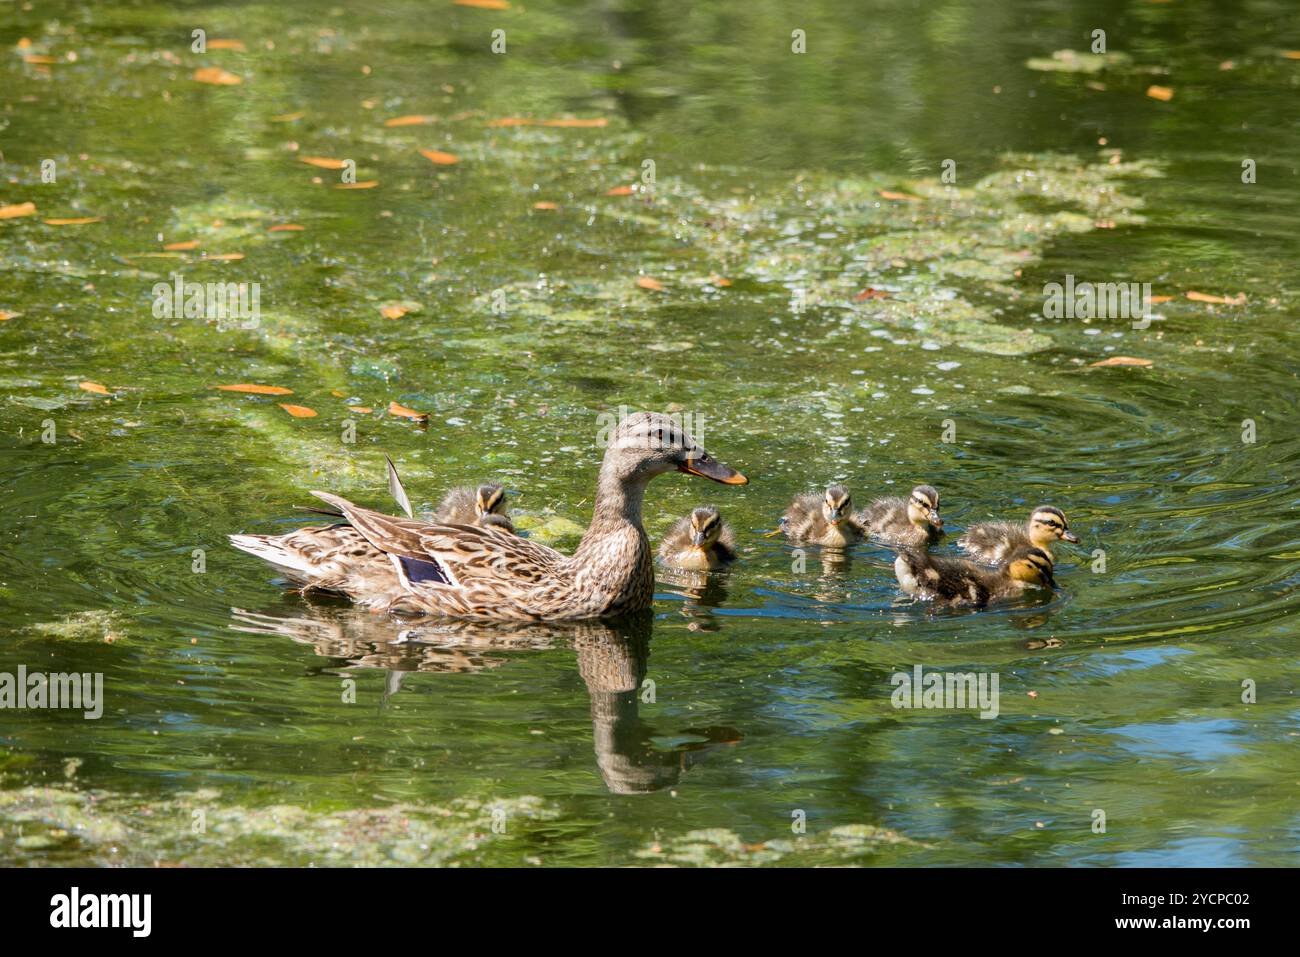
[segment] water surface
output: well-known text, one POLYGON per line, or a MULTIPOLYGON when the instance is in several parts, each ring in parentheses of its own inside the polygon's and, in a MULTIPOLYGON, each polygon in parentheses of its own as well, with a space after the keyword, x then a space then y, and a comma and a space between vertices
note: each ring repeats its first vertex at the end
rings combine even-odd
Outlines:
POLYGON ((294 3, 9 5, 0 24, 0 205, 34 202, 39 212, 0 223, 0 328, 0 669, 103 672, 106 713, 5 712, 0 727, 0 858, 9 863, 727 863, 1280 865, 1297 863, 1300 712, 1296 699, 1300 523, 1297 518, 1296 100, 1300 22, 1287 4, 880 3, 850 14, 839 4, 537 3, 498 12, 439 3, 294 3), (710 451, 752 479, 734 490, 675 475, 652 485, 646 515, 652 539, 697 503, 719 504, 742 543, 735 571, 706 583, 664 575, 652 616, 614 624, 505 630, 394 622, 282 590, 271 569, 224 545, 225 534, 291 529, 314 487, 387 508, 381 455, 395 458, 419 509, 456 483, 502 480, 531 535, 569 549, 590 514, 600 415, 626 406, 690 413, 710 451), (899 598, 887 549, 864 545, 843 561, 765 538, 792 494, 844 480, 860 499, 935 484, 951 531, 1051 502, 1065 509, 1083 545, 1058 550, 1058 594, 981 613, 937 611, 899 598), (892 708, 890 676, 915 667, 999 674, 1000 716, 892 708), (257 328, 153 316, 151 288, 179 271, 188 280, 261 283, 257 328), (1152 322, 1042 318, 1042 289, 1068 274, 1093 282, 1148 282, 1162 301, 1152 322), (1097 26, 1131 60, 1094 74, 1029 69, 1029 59, 1087 47, 1097 26), (354 160, 365 189, 336 190, 341 171, 301 163, 302 156, 354 160), (293 389, 289 398, 217 392, 215 385, 253 382, 293 389), (245 46, 192 53, 192 29, 245 46), (209 65, 240 76, 237 86, 193 81, 209 65), (393 402, 430 414, 427 427, 383 411, 393 402), (1093 367, 1114 355, 1150 360, 1150 366, 1093 367), (291 418, 277 401, 313 408, 315 418, 291 418), (420 149, 454 153, 455 165, 431 164, 420 149), (807 54, 790 52, 792 30, 807 31, 807 54), (1238 304, 1190 301, 1189 290, 1238 304))

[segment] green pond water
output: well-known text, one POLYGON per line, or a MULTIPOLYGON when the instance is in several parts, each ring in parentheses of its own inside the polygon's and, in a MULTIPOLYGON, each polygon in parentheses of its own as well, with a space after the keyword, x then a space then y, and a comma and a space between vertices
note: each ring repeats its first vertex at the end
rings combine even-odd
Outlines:
POLYGON ((1297 865, 1300 839, 1300 521, 1297 517, 1300 198, 1300 16, 1288 2, 661 3, 516 3, 507 11, 428 3, 0 3, 0 208, 34 202, 36 213, 0 218, 0 371, 0 671, 103 673, 105 712, 0 711, 0 863, 49 864, 442 864, 1297 865), (709 582, 662 574, 653 614, 631 622, 506 630, 396 621, 285 591, 271 568, 225 544, 226 534, 295 528, 313 487, 391 510, 381 456, 393 456, 419 509, 454 484, 499 479, 532 537, 570 550, 590 517, 601 415, 626 406, 689 413, 703 445, 752 480, 738 489, 673 474, 650 486, 645 523, 653 540, 696 503, 716 502, 737 532, 742 560, 709 582), (926 481, 940 488, 951 543, 967 524, 1058 504, 1083 542, 1057 549, 1057 593, 972 614, 901 599, 886 548, 861 545, 843 561, 766 537, 792 494, 844 480, 861 502, 926 481), (999 675, 1000 714, 893 708, 891 675, 915 668, 999 675), (1070 274, 1080 281, 1151 283, 1152 320, 1044 318, 1043 287, 1070 274), (153 286, 183 279, 261 284, 257 324, 155 315, 153 286), (360 190, 302 157, 353 160, 360 190), (283 386, 289 397, 217 391, 235 382, 283 386), (1052 54, 1088 51, 1096 28, 1108 33, 1105 59, 1052 54), (242 43, 191 50, 191 30, 242 43), (222 86, 191 78, 208 66, 242 79, 222 86), (385 411, 392 402, 429 414, 426 425, 385 411), (1119 355, 1150 365, 1092 366, 1119 355))

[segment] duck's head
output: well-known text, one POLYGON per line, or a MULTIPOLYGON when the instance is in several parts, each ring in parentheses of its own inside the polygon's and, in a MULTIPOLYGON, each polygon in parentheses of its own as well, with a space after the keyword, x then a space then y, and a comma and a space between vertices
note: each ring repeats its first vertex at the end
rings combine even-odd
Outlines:
POLYGON ((1072 543, 1079 543, 1079 538, 1069 528, 1064 512, 1054 506, 1044 505, 1035 509, 1029 520, 1029 537, 1034 545, 1042 548, 1059 539, 1072 543))
POLYGON ((715 506, 706 506, 693 509, 690 518, 692 544, 695 548, 703 550, 710 547, 718 541, 723 527, 720 511, 715 506))
POLYGON ((932 526, 938 530, 943 530, 943 522, 939 512, 940 495, 934 487, 927 485, 918 485, 910 492, 907 509, 909 521, 914 525, 923 526, 932 526))
POLYGON ((497 483, 487 483, 477 487, 475 506, 478 517, 481 519, 489 515, 503 515, 506 509, 505 489, 497 483))
POLYGON ((1031 546, 1018 551, 1012 557, 1007 566, 1007 577, 1041 588, 1054 588, 1053 561, 1049 553, 1040 548, 1031 546))
POLYGON ((719 462, 707 453, 682 426, 669 416, 648 412, 638 412, 626 417, 610 437, 602 466, 602 473, 623 482, 641 482, 673 470, 704 477, 723 484, 742 485, 748 481, 744 475, 719 462))
POLYGON ((832 527, 838 526, 844 519, 850 516, 852 511, 851 494, 845 486, 837 484, 827 488, 823 498, 822 509, 823 518, 832 527))

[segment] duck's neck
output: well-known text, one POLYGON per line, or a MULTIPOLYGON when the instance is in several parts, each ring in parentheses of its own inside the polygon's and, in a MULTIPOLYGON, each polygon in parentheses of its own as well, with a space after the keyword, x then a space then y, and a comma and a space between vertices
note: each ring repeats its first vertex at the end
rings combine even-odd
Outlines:
POLYGON ((642 505, 648 479, 625 479, 602 467, 598 482, 592 521, 579 546, 578 553, 589 551, 602 537, 631 527, 644 535, 642 523, 642 505))

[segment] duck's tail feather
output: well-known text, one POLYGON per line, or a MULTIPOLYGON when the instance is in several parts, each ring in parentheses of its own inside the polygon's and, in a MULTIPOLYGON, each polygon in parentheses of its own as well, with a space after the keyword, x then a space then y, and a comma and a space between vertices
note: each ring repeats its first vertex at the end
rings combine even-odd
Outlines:
POLYGON ((230 535, 229 540, 233 546, 265 560, 287 577, 300 582, 310 581, 314 576, 312 565, 300 551, 288 546, 279 536, 251 535, 230 535))
POLYGON ((398 504, 409 518, 414 518, 413 510, 409 498, 398 474, 395 466, 390 457, 385 453, 385 459, 387 464, 388 484, 390 493, 398 504))

